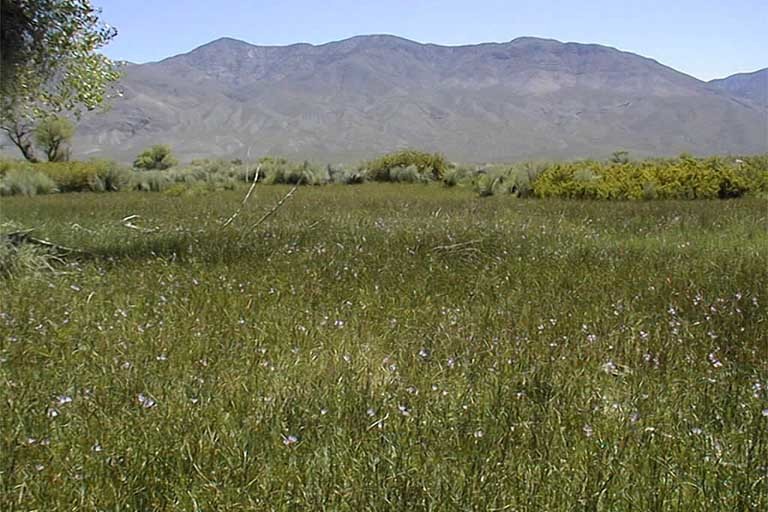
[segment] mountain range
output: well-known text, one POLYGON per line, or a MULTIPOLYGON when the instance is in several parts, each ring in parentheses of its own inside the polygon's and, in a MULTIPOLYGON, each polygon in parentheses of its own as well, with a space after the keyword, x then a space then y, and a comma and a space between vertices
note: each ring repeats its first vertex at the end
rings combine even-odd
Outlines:
POLYGON ((122 93, 106 112, 88 114, 80 123, 73 148, 76 156, 108 157, 130 162, 146 146, 166 142, 183 160, 208 157, 254 159, 265 154, 333 162, 351 162, 405 147, 441 152, 454 160, 468 162, 505 161, 528 159, 601 157, 622 149, 634 156, 731 153, 738 154, 768 152, 768 69, 705 83, 646 57, 604 46, 525 37, 506 42, 459 46, 424 44, 393 36, 372 34, 320 45, 258 46, 230 38, 218 39, 189 52, 148 64, 126 64, 118 86, 122 93))

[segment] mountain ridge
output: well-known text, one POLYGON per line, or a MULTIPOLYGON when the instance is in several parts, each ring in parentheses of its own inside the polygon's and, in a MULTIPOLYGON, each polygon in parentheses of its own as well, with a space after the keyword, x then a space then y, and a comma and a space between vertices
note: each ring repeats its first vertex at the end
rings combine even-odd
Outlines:
POLYGON ((707 83, 644 56, 598 44, 570 43, 526 36, 499 43, 450 46, 420 43, 386 33, 315 44, 303 43, 281 46, 260 46, 229 37, 219 38, 187 52, 154 62, 127 66, 121 85, 125 93, 107 114, 89 116, 80 127, 74 148, 77 155, 114 157, 126 161, 152 142, 167 142, 186 158, 215 157, 250 158, 267 154, 332 161, 350 161, 409 146, 444 152, 454 160, 473 161, 597 157, 623 148, 638 156, 714 152, 744 153, 766 151, 765 111, 751 99, 735 94, 721 83, 707 83))

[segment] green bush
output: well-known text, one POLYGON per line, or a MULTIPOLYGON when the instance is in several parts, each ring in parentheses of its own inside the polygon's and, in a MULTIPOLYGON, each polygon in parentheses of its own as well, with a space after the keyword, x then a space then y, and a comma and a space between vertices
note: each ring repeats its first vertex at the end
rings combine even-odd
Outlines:
POLYGON ((31 196, 42 194, 49 194, 57 191, 56 183, 44 173, 38 170, 30 168, 24 169, 17 168, 6 171, 0 178, 0 196, 22 195, 31 196))
POLYGON ((46 174, 55 182, 60 192, 107 191, 119 191, 128 184, 131 172, 112 161, 106 160, 93 160, 91 161, 59 162, 50 162, 35 164, 35 168, 46 174))
POLYGON ((147 149, 138 155, 133 164, 135 168, 145 170, 164 170, 177 165, 178 161, 174 158, 168 145, 158 144, 147 149))
POLYGON ((426 183, 431 180, 429 176, 420 172, 418 168, 414 165, 410 165, 406 167, 400 167, 400 166, 390 169, 389 174, 389 181, 404 183, 426 183))
POLYGON ((369 178, 375 181, 394 181, 392 174, 393 169, 414 167, 420 175, 428 179, 440 180, 449 168, 449 164, 443 155, 436 153, 429 153, 412 150, 404 150, 388 154, 374 160, 367 162, 366 166, 369 178))
POLYGON ((148 170, 150 171, 134 172, 129 183, 129 187, 131 190, 147 192, 162 192, 173 184, 173 182, 169 173, 158 170, 148 170))
POLYGON ((479 175, 474 184, 474 188, 480 197, 487 197, 495 195, 500 189, 504 181, 503 175, 496 173, 485 173, 479 175))
POLYGON ((768 157, 746 157, 742 159, 727 159, 719 157, 695 158, 689 155, 682 155, 676 159, 651 160, 640 162, 613 162, 603 163, 590 161, 552 164, 539 174, 532 184, 534 194, 538 197, 552 197, 576 199, 616 199, 620 200, 653 199, 706 199, 719 198, 723 199, 740 197, 750 192, 761 193, 768 189, 768 157))
POLYGON ((329 183, 344 184, 351 185, 364 183, 367 179, 365 170, 358 168, 348 168, 341 166, 328 166, 329 183))
POLYGON ((317 185, 327 183, 330 179, 327 169, 313 165, 307 161, 302 162, 304 163, 290 165, 286 163, 281 165, 274 166, 269 172, 266 177, 266 183, 271 184, 311 185, 317 185))

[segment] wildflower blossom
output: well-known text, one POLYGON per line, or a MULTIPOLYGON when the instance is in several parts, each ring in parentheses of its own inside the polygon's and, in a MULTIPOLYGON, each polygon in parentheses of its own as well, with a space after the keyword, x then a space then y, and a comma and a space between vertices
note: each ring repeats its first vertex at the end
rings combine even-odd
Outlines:
POLYGON ((61 396, 58 396, 56 401, 59 406, 62 406, 71 403, 73 400, 71 396, 63 395, 59 395, 61 396))
POLYGON ((158 403, 151 397, 140 392, 137 397, 138 402, 143 408, 148 409, 155 407, 158 403))

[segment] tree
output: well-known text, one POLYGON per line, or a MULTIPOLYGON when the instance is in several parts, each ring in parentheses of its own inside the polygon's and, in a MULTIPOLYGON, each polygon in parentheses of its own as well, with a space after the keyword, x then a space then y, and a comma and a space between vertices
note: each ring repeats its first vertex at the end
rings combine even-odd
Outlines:
POLYGON ((38 161, 35 154, 31 139, 34 131, 33 127, 30 123, 17 119, 3 119, 0 126, 6 133, 9 140, 19 149, 26 160, 33 163, 38 161))
POLYGON ((48 161, 65 161, 69 159, 69 150, 62 145, 69 143, 75 131, 74 125, 67 118, 56 116, 50 116, 42 121, 35 130, 35 139, 37 144, 46 154, 48 161))
POLYGON ((178 163, 172 154, 169 145, 155 145, 145 150, 136 157, 133 166, 139 169, 150 170, 164 170, 170 168, 178 163))
POLYGON ((620 164, 625 164, 629 162, 629 153, 623 150, 619 150, 612 153, 611 160, 609 160, 613 163, 620 164))
POLYGON ((96 51, 110 41, 117 31, 99 20, 99 12, 91 4, 90 0, 0 0, 0 47, 0 127, 28 160, 35 161, 31 140, 37 122, 59 112, 68 111, 78 118, 83 109, 91 110, 102 104, 106 97, 108 84, 120 77, 116 67, 110 60, 96 51))

